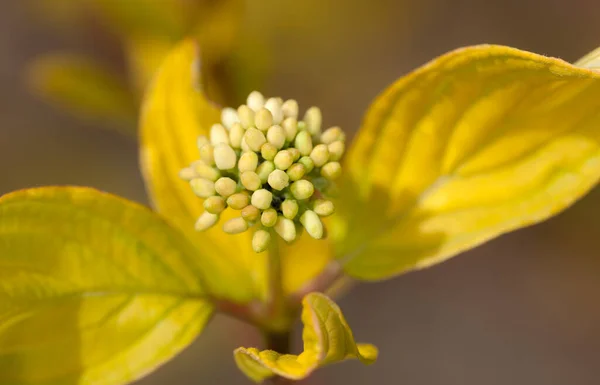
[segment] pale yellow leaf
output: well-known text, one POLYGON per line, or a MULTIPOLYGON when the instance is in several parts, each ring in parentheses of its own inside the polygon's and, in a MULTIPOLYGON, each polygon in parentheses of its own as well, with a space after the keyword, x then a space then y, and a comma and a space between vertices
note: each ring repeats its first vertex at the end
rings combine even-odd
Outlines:
POLYGON ((600 174, 600 73, 576 67, 563 61, 501 46, 475 46, 454 51, 435 60, 396 82, 377 98, 367 113, 360 131, 348 154, 345 164, 346 179, 338 217, 332 232, 337 244, 337 255, 350 275, 364 279, 382 279, 413 269, 432 265, 506 232, 541 221, 563 210, 596 185, 600 174))
MULTIPOLYGON (((207 99, 202 91, 199 76, 199 59, 197 45, 191 41, 182 42, 168 55, 147 92, 143 108, 140 127, 141 163, 149 192, 156 208, 166 218, 184 231, 195 244, 204 251, 199 257, 211 294, 239 302, 246 302, 265 297, 266 276, 265 253, 257 254, 251 250, 251 232, 235 235, 225 234, 219 226, 202 233, 194 232, 194 223, 203 210, 203 202, 192 191, 188 183, 178 178, 179 171, 200 158, 197 142, 198 135, 206 135, 212 124, 220 121, 220 110, 207 99)), ((234 216, 239 216, 239 212, 228 209, 221 217, 222 223, 234 216)))
POLYGON ((295 380, 303 379, 308 376, 319 367, 343 361, 349 359, 358 359, 366 364, 371 364, 377 359, 378 351, 375 346, 368 344, 356 344, 351 330, 338 306, 326 296, 320 293, 310 293, 303 300, 302 322, 304 326, 303 332, 304 350, 300 355, 284 354, 270 350, 261 351, 255 348, 239 348, 235 350, 234 354, 238 367, 252 380, 259 382, 276 375, 295 380))
POLYGON ((181 351, 200 333, 213 312, 213 306, 205 298, 201 274, 196 265, 197 250, 177 231, 148 209, 123 199, 88 188, 42 188, 11 193, 0 198, 0 383, 9 385, 92 384, 115 385, 128 383, 146 374, 181 351))
POLYGON ((125 80, 118 78, 108 69, 88 58, 81 56, 69 54, 56 54, 42 57, 32 62, 28 67, 27 76, 29 84, 33 91, 59 108, 80 118, 91 120, 99 120, 105 123, 113 123, 119 129, 129 134, 135 134, 135 124, 137 113, 137 103, 133 94, 129 90, 125 80))

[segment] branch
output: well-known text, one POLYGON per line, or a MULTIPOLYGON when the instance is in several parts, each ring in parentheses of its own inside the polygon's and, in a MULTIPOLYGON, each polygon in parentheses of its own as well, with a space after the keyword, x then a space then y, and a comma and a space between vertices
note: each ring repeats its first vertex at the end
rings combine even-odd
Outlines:
POLYGON ((334 285, 338 279, 343 278, 343 273, 341 265, 336 261, 331 261, 320 274, 311 281, 308 282, 297 291, 290 296, 291 303, 296 305, 301 303, 303 297, 312 292, 324 292, 334 285))

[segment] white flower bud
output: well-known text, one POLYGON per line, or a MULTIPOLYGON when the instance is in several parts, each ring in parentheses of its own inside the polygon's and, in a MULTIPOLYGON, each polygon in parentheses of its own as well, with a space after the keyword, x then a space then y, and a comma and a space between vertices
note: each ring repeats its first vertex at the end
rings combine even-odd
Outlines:
POLYGON ((300 158, 301 155, 299 150, 294 147, 291 147, 287 148, 287 151, 291 153, 295 162, 296 161, 300 158))
POLYGON ((289 185, 289 176, 284 171, 280 170, 275 170, 269 174, 268 179, 268 184, 274 189, 280 191, 289 185))
POLYGON ((272 144, 267 142, 261 146, 261 154, 263 158, 270 161, 274 160, 275 157, 278 152, 277 148, 273 145, 272 144))
POLYGON ((253 222, 257 220, 260 216, 261 215, 261 211, 259 209, 252 205, 248 205, 242 209, 241 212, 242 218, 249 222, 253 222))
POLYGON ((281 125, 285 132, 286 140, 290 142, 292 142, 296 136, 298 132, 298 123, 296 118, 290 117, 284 120, 281 125))
POLYGON ((204 231, 215 225, 219 218, 219 215, 215 214, 212 214, 208 212, 204 212, 204 213, 200 215, 195 224, 195 227, 196 231, 204 231))
POLYGON ((270 207, 272 200, 272 193, 265 189, 259 189, 252 194, 251 201, 252 205, 258 208, 258 209, 265 210, 270 207))
POLYGON ((315 146, 312 151, 310 155, 310 157, 313 161, 316 167, 320 167, 324 165, 329 159, 329 151, 327 145, 323 144, 318 144, 320 145, 315 146))
POLYGON ((228 177, 220 177, 215 183, 215 191, 220 195, 225 198, 226 198, 234 194, 237 188, 237 183, 232 179, 228 177))
POLYGON ((289 99, 284 102, 282 106, 282 110, 284 117, 297 119, 299 109, 297 101, 292 99, 289 99))
POLYGON ((179 172, 179 178, 180 178, 186 181, 189 181, 195 178, 199 177, 199 176, 192 167, 187 167, 182 169, 179 172))
POLYGON ((268 177, 269 176, 271 172, 275 170, 275 166, 273 162, 271 161, 265 161, 259 165, 256 171, 262 183, 267 183, 268 177))
POLYGON ((329 162, 322 167, 321 171, 321 175, 327 179, 330 180, 334 180, 338 178, 341 174, 341 166, 339 162, 329 162))
POLYGON ((277 211, 272 208, 271 208, 264 210, 261 216, 261 222, 263 226, 268 227, 273 227, 276 223, 278 219, 277 211))
POLYGON ((316 213, 310 210, 306 210, 300 217, 300 221, 311 237, 317 239, 321 239, 323 236, 323 225, 320 219, 316 213))
POLYGON ((239 122, 239 118, 235 109, 229 107, 222 109, 221 116, 221 120, 223 124, 226 128, 230 129, 234 123, 238 123, 239 122))
POLYGON ((253 152, 244 152, 240 157, 238 164, 238 170, 242 173, 246 171, 255 171, 258 165, 259 158, 257 154, 253 152))
POLYGON ((299 180, 306 174, 306 170, 305 166, 299 163, 294 163, 291 167, 287 169, 287 174, 289 178, 291 181, 295 181, 299 180))
POLYGON ((302 131, 297 134, 295 140, 294 147, 297 148, 302 156, 309 156, 313 148, 312 138, 310 133, 306 131, 302 131))
POLYGON ((201 198, 207 198, 215 194, 215 186, 213 182, 202 178, 195 178, 190 181, 191 188, 196 195, 201 198))
POLYGON ((283 150, 278 152, 274 159, 274 163, 276 168, 282 170, 286 170, 292 165, 294 160, 293 156, 290 152, 286 150, 283 150))
POLYGON ((203 162, 208 165, 211 166, 215 164, 214 155, 214 147, 210 144, 206 144, 200 148, 200 157, 203 162))
POLYGON ((272 114, 268 109, 264 108, 263 108, 258 111, 257 112, 255 116, 255 126, 256 126, 258 130, 265 132, 273 125, 273 118, 272 114))
POLYGON ((272 233, 271 228, 287 242, 293 242, 304 229, 314 238, 322 238, 326 232, 320 218, 334 213, 334 204, 325 198, 334 192, 336 185, 330 181, 338 178, 341 172, 340 162, 345 150, 345 135, 339 127, 331 127, 322 132, 322 118, 320 108, 310 107, 299 122, 299 104, 293 99, 285 100, 277 97, 266 99, 259 91, 254 91, 247 97, 247 104, 234 109, 226 108, 221 111, 221 123, 212 126, 208 135, 199 136, 197 143, 201 158, 180 171, 178 176, 188 181, 195 194, 205 199, 203 203, 205 211, 196 221, 197 230, 208 229, 218 221, 220 215, 228 207, 240 211, 241 216, 223 223, 223 231, 233 234, 240 233, 260 222, 259 229, 253 233, 252 246, 256 252, 266 251, 271 241, 272 233))
POLYGON ((225 201, 224 198, 217 196, 211 196, 204 201, 204 207, 206 211, 212 214, 220 214, 226 207, 225 201))
POLYGON ((211 181, 216 181, 220 176, 220 172, 216 169, 207 165, 200 161, 201 162, 195 162, 191 165, 197 175, 201 178, 207 179, 211 181))
POLYGON ((334 213, 335 209, 333 202, 326 200, 322 199, 318 199, 314 201, 313 206, 313 211, 318 215, 324 217, 328 216, 334 213))
POLYGON ((231 146, 235 149, 239 149, 241 146, 242 140, 244 136, 245 132, 245 131, 241 124, 239 123, 234 123, 230 129, 229 135, 229 139, 231 146))
POLYGON ((255 128, 251 128, 246 131, 244 138, 248 146, 251 150, 255 152, 259 152, 261 147, 266 141, 265 135, 262 132, 255 128))
POLYGON ((252 151, 248 145, 245 138, 245 133, 243 139, 242 137, 241 148, 243 152, 250 152, 252 151))
POLYGON ((290 243, 296 239, 296 230, 295 225, 293 221, 282 216, 279 216, 274 228, 277 234, 287 242, 290 243))
POLYGON ((249 107, 256 112, 262 108, 263 108, 265 101, 264 97, 261 93, 257 91, 252 91, 249 95, 247 99, 247 103, 248 107, 249 107))
POLYGON ((295 182, 290 186, 291 193, 296 199, 301 200, 307 199, 312 196, 314 192, 314 188, 313 184, 309 181, 305 180, 299 180, 295 182))
POLYGON ((234 168, 236 166, 237 158, 235 151, 227 144, 222 143, 215 146, 214 153, 214 157, 217 168, 221 170, 226 170, 234 168))
POLYGON ((324 131, 320 138, 321 142, 325 144, 330 144, 336 141, 344 141, 345 139, 345 135, 343 131, 342 131, 340 127, 334 126, 336 127, 331 127, 324 131))
POLYGON ((306 128, 311 135, 316 135, 320 134, 322 121, 322 117, 320 109, 317 107, 310 107, 306 112, 303 119, 306 125, 306 128))
POLYGON ((255 252, 258 253, 265 251, 268 247, 271 240, 271 236, 269 232, 265 230, 260 229, 255 232, 253 236, 252 243, 252 247, 255 252))
POLYGON ((253 126, 254 125, 255 113, 251 108, 245 105, 240 105, 242 106, 239 106, 237 111, 241 125, 246 129, 253 126))
POLYGON ((238 210, 240 210, 248 206, 250 200, 249 195, 245 192, 241 192, 243 193, 236 193, 232 195, 227 198, 227 205, 233 209, 238 210))
POLYGON ((304 156, 298 160, 298 163, 303 165, 305 167, 306 171, 307 174, 311 172, 314 168, 314 164, 313 160, 309 157, 308 156, 304 156))
POLYGON ((260 178, 255 171, 244 171, 240 176, 240 180, 242 184, 246 189, 250 191, 254 191, 259 189, 262 187, 262 183, 260 178))
POLYGON ((284 131, 282 127, 277 125, 276 125, 269 127, 267 134, 267 139, 269 143, 270 143, 278 149, 281 149, 284 145, 286 140, 286 136, 284 131))
POLYGON ((279 98, 270 98, 266 101, 265 106, 265 108, 269 110, 271 113, 273 118, 272 123, 273 124, 279 124, 282 122, 283 118, 282 104, 283 104, 282 100, 279 98))
POLYGON ((244 232, 248 229, 248 224, 243 218, 239 217, 231 219, 223 224, 223 231, 229 234, 236 234, 244 232))
POLYGON ((296 201, 292 199, 287 199, 282 203, 281 208, 282 212, 285 217, 289 219, 294 219, 296 216, 298 212, 299 208, 297 201, 296 201))
POLYGON ((229 144, 229 135, 227 131, 223 125, 219 124, 215 124, 211 127, 210 132, 210 140, 212 145, 215 146, 221 143, 225 144, 229 144))
POLYGON ((345 145, 343 141, 337 141, 332 142, 328 146, 328 148, 330 155, 329 159, 332 161, 339 161, 342 157, 344 153, 345 149, 345 145))

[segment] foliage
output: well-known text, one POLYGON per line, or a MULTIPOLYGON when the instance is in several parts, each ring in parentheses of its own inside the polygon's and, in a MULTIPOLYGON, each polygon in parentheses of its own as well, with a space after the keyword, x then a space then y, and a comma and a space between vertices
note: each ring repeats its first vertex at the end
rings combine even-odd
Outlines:
POLYGON ((287 333, 301 310, 304 327, 304 352, 298 355, 247 348, 236 349, 236 362, 251 379, 258 381, 278 375, 290 379, 304 378, 318 367, 354 357, 368 364, 378 355, 374 346, 357 344, 339 308, 323 293, 346 276, 367 281, 389 278, 438 263, 503 233, 542 221, 566 208, 592 188, 600 179, 600 73, 584 67, 597 68, 597 53, 581 61, 578 66, 512 48, 486 45, 465 48, 448 53, 395 82, 376 99, 366 114, 360 131, 349 149, 338 191, 337 212, 328 223, 330 234, 326 240, 315 240, 305 235, 291 245, 281 241, 267 252, 256 254, 250 247, 249 232, 230 236, 215 228, 201 233, 193 231, 194 222, 203 209, 203 203, 177 174, 197 158, 197 136, 206 135, 221 113, 204 95, 196 43, 183 41, 168 55, 147 93, 141 117, 140 138, 142 168, 156 212, 114 196, 85 188, 43 188, 11 193, 0 200, 0 382, 17 385, 81 383, 123 384, 147 373, 189 344, 201 331, 215 309, 254 324, 267 335, 287 333))
POLYGON ((114 36, 123 53, 125 70, 124 74, 112 63, 108 63, 98 58, 76 53, 53 53, 42 56, 33 61, 27 70, 28 83, 34 92, 60 109, 82 119, 99 121, 107 127, 115 128, 126 134, 135 135, 138 107, 145 88, 162 61, 173 46, 185 36, 194 36, 203 46, 204 74, 209 80, 211 98, 222 102, 238 97, 237 93, 248 83, 247 79, 231 77, 230 65, 234 62, 243 61, 245 68, 245 76, 253 76, 256 82, 258 70, 243 58, 246 53, 239 49, 241 21, 244 10, 243 0, 214 1, 210 0, 191 1, 187 0, 67 0, 33 0, 45 16, 53 20, 57 27, 70 19, 77 33, 85 33, 90 24, 99 24, 108 35, 114 36))

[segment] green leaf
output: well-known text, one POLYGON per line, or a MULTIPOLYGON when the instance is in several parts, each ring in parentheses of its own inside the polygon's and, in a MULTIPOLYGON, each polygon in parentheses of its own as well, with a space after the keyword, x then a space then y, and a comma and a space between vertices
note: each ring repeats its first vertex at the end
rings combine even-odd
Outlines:
POLYGON ((255 348, 239 348, 235 350, 234 355, 238 367, 250 378, 254 381, 259 382, 276 375, 295 380, 299 380, 307 377, 316 369, 325 365, 343 361, 349 359, 358 359, 365 364, 371 364, 377 359, 378 351, 375 346, 368 344, 356 344, 351 330, 339 308, 331 299, 320 293, 310 293, 303 300, 302 321, 304 325, 303 333, 304 351, 299 355, 283 354, 269 350, 260 351, 255 348))
MULTIPOLYGON (((181 43, 172 50, 157 73, 145 96, 140 125, 140 152, 142 169, 149 194, 157 211, 187 234, 190 240, 203 250, 201 266, 210 292, 220 298, 232 299, 237 302, 247 302, 266 297, 266 253, 258 254, 251 249, 251 232, 234 235, 226 234, 218 225, 205 232, 195 232, 194 223, 204 210, 203 201, 195 195, 187 182, 179 178, 179 171, 200 158, 196 139, 201 135, 207 135, 211 126, 220 121, 220 110, 210 102, 202 91, 199 77, 200 71, 198 48, 194 41, 189 40, 181 43)), ((229 208, 221 216, 222 223, 240 214, 229 208)))
POLYGON ((59 108, 80 118, 114 123, 116 128, 128 134, 135 134, 136 128, 135 124, 137 113, 137 108, 134 96, 128 89, 126 82, 119 79, 107 69, 87 58, 75 55, 57 54, 50 56, 45 56, 35 61, 29 66, 27 74, 29 83, 33 91, 59 108))
POLYGON ((206 300, 194 259, 198 252, 181 235, 148 209, 123 199, 88 188, 41 188, 11 193, 0 198, 0 383, 9 385, 125 384, 144 375, 182 350, 201 332, 213 312, 213 306, 206 300))
POLYGON ((426 267, 444 260, 506 232, 542 221, 566 208, 596 185, 600 176, 600 73, 574 66, 562 61, 506 47, 483 45, 456 50, 437 59, 396 82, 381 94, 368 110, 361 129, 344 163, 348 177, 332 234, 337 242, 337 255, 348 273, 357 278, 372 280, 390 277, 408 270, 426 267))

